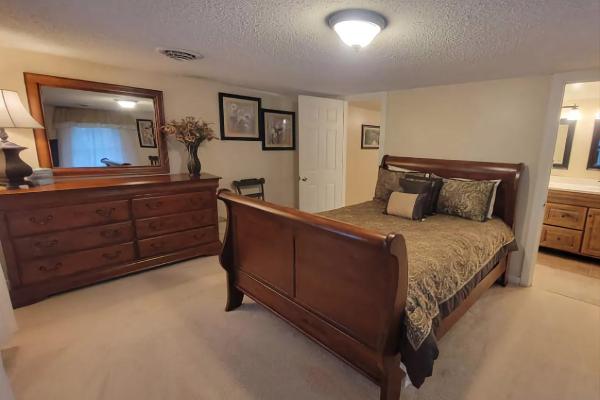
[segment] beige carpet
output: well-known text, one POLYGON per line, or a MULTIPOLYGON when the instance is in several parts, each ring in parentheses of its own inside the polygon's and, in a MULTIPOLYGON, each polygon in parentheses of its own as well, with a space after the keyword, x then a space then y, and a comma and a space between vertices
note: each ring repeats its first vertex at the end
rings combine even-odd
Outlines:
MULTIPOLYGON (((3 356, 18 400, 107 400, 202 399, 301 400, 320 399, 361 400, 378 399, 378 391, 375 385, 262 308, 248 301, 241 309, 230 313, 223 312, 225 297, 224 274, 214 256, 148 272, 60 295, 16 311, 21 330, 3 356)), ((402 399, 460 400, 559 399, 600 400, 600 307, 592 301, 581 301, 570 289, 566 295, 554 287, 562 281, 568 286, 581 277, 572 271, 540 266, 536 277, 554 290, 541 285, 531 288, 492 288, 441 341, 441 357, 435 368, 435 374, 419 391, 409 387, 402 399)), ((587 277, 580 288, 584 299, 593 299, 593 277, 587 277)))

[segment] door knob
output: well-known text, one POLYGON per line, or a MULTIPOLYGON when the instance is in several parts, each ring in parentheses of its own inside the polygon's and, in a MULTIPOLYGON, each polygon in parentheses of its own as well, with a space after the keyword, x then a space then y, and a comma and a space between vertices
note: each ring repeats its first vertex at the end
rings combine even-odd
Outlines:
POLYGON ((305 177, 304 177, 300 177, 300 180, 303 182, 305 182, 309 179, 305 177))

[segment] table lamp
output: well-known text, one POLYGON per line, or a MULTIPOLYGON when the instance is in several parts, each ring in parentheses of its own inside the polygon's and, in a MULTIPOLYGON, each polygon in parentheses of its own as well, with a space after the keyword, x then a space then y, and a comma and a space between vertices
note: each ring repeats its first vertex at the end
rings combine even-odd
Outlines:
POLYGON ((28 184, 24 178, 30 176, 33 172, 31 167, 20 158, 19 153, 26 148, 8 141, 8 136, 4 128, 43 128, 28 112, 21 102, 17 93, 13 91, 5 90, 0 90, 0 184, 5 186, 9 189, 17 189, 19 186, 28 184))

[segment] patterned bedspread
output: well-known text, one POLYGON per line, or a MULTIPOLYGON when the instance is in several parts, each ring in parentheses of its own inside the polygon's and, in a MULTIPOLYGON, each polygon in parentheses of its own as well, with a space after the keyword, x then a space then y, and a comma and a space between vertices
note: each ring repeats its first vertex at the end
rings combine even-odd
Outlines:
POLYGON ((432 331, 434 320, 440 312, 440 305, 454 296, 494 258, 502 249, 514 247, 514 236, 510 228, 501 220, 497 218, 484 222, 478 222, 458 217, 441 214, 428 217, 425 221, 414 221, 384 214, 385 205, 383 201, 375 200, 321 213, 322 216, 383 233, 401 233, 405 238, 408 256, 409 281, 405 323, 406 335, 411 345, 415 350, 419 348, 432 331))

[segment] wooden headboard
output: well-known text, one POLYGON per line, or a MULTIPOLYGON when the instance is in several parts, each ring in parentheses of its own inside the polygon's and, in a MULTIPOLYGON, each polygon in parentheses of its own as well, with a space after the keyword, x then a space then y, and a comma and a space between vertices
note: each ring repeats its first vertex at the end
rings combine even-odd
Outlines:
POLYGON ((460 178, 481 180, 502 179, 497 191, 494 214, 504 220, 510 227, 514 227, 516 203, 520 175, 524 167, 523 163, 516 164, 452 160, 417 158, 384 155, 381 165, 384 169, 392 166, 422 172, 431 172, 446 178, 460 178))

